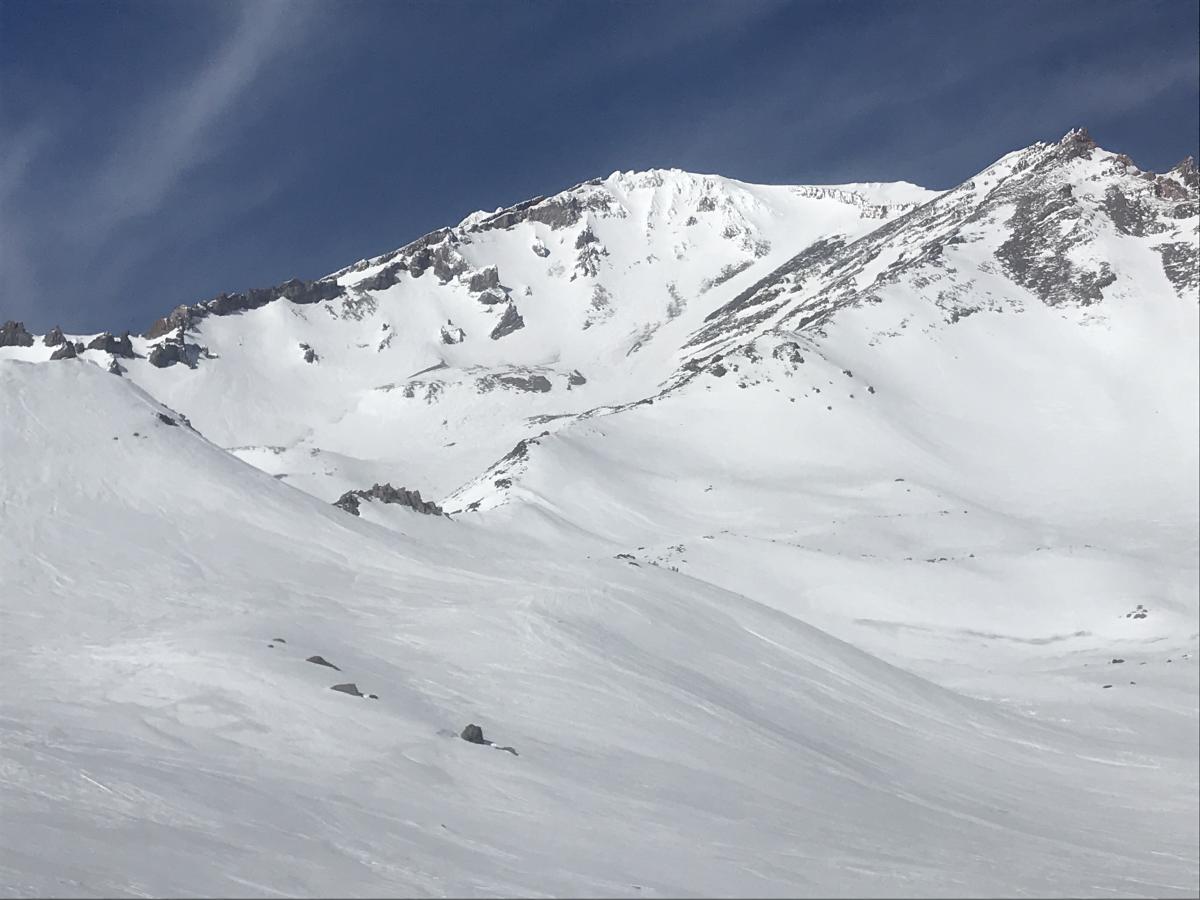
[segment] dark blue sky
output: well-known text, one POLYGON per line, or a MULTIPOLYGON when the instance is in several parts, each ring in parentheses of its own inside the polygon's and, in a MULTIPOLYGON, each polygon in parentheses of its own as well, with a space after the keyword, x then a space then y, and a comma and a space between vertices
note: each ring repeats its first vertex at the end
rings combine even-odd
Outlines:
POLYGON ((0 0, 0 319, 17 317, 39 332, 58 322, 69 330, 140 329, 175 304, 297 276, 311 278, 396 246, 480 208, 506 205, 619 169, 674 167, 762 182, 809 183, 904 179, 939 189, 955 185, 1008 151, 1085 124, 1103 147, 1129 153, 1142 168, 1162 170, 1198 150, 1198 0, 874 2, 685 2, 386 2, 378 0, 228 2, 0 0))

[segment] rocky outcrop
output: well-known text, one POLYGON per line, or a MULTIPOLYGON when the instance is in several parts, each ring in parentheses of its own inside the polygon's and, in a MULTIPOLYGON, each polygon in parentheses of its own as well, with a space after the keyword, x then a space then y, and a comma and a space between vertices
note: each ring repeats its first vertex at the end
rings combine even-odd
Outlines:
POLYGON ((355 288, 364 291, 379 291, 384 290, 398 283, 401 273, 409 270, 406 262, 402 260, 389 264, 378 272, 356 283, 355 288))
POLYGON ((452 345, 462 343, 465 339, 466 335, 463 329, 454 325, 451 320, 447 320, 447 323, 441 327, 441 339, 443 344, 452 345))
POLYGON ((488 743, 484 737, 481 727, 475 724, 468 724, 463 730, 460 735, 461 739, 468 742, 482 745, 488 743))
POLYGON ((476 299, 481 303, 487 305, 498 305, 509 301, 509 296, 502 290, 498 288, 489 288, 482 291, 476 299))
POLYGON ((0 347, 9 346, 32 346, 34 342, 33 335, 26 330, 23 323, 10 320, 0 326, 0 347))
POLYGON ((319 361, 319 356, 315 350, 309 344, 301 342, 298 346, 303 352, 303 358, 306 363, 312 364, 319 361))
POLYGON ((1066 159, 1081 158, 1090 158, 1097 145, 1086 128, 1075 128, 1062 138, 1059 143, 1062 158, 1066 159))
POLYGON ((110 333, 105 332, 92 340, 87 346, 87 350, 98 350, 111 354, 116 357, 131 358, 135 356, 129 332, 125 332, 119 339, 110 333))
POLYGON ((72 359, 76 358, 82 349, 82 345, 77 345, 69 341, 65 341, 62 345, 51 354, 50 360, 72 359))
POLYGON ((442 508, 433 502, 421 500, 420 491, 408 491, 405 487, 396 488, 387 483, 374 485, 368 490, 348 491, 332 504, 354 515, 360 515, 359 508, 362 500, 370 500, 388 504, 396 504, 408 507, 421 514, 440 516, 444 514, 442 508))
POLYGON ((568 388, 584 385, 587 381, 585 376, 577 370, 573 370, 568 376, 568 388))
POLYGON ((153 339, 180 328, 189 329, 199 320, 210 315, 224 316, 258 308, 280 299, 287 299, 298 304, 310 304, 332 299, 343 295, 346 289, 332 280, 307 281, 291 279, 279 285, 267 288, 254 288, 245 292, 223 293, 211 299, 191 306, 185 305, 179 306, 166 316, 156 320, 144 334, 146 338, 153 339))
POLYGON ((1193 157, 1188 156, 1170 170, 1170 174, 1177 178, 1187 187, 1194 191, 1200 191, 1200 172, 1193 157))
POLYGON ((468 231, 479 232, 496 229, 505 229, 526 221, 544 224, 555 230, 571 227, 579 222, 588 211, 622 215, 623 211, 612 196, 605 190, 587 190, 602 186, 602 179, 591 179, 551 198, 537 197, 500 211, 471 226, 468 231))
POLYGON ((491 340, 497 340, 524 327, 524 322, 515 305, 510 302, 502 317, 490 334, 491 340))
POLYGON ((539 375, 501 375, 498 379, 501 384, 524 392, 549 392, 552 388, 551 382, 545 376, 539 375))
POLYGON ((158 368, 165 368, 178 363, 182 363, 190 368, 195 368, 200 357, 205 351, 198 344, 187 342, 184 337, 184 332, 181 327, 177 335, 164 341, 152 348, 149 357, 150 364, 158 368))
POLYGON ((472 293, 477 293, 492 289, 498 289, 500 285, 498 270, 495 265, 491 265, 471 274, 468 280, 468 288, 472 293))
POLYGON ((60 327, 57 325, 44 335, 43 342, 44 346, 58 346, 64 343, 66 339, 60 327))
POLYGON ((489 740, 484 737, 481 727, 473 723, 467 725, 460 734, 460 738, 465 741, 473 744, 492 747, 496 749, 505 751, 515 756, 519 755, 515 748, 508 746, 500 746, 489 740))

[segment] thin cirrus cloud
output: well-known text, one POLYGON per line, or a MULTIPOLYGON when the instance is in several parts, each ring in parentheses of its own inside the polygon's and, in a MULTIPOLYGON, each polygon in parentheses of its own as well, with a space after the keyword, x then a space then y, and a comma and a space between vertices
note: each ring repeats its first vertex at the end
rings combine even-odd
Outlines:
POLYGON ((182 84, 169 89, 143 111, 126 139, 101 163, 91 190, 85 196, 88 229, 117 225, 126 219, 153 213, 192 170, 220 149, 222 141, 217 128, 237 110, 240 100, 265 67, 278 57, 302 23, 291 6, 283 0, 257 0, 240 8, 242 15, 211 60, 182 84))
POLYGON ((236 147, 238 118, 246 113, 247 96, 287 49, 303 38, 306 25, 305 6, 283 0, 258 0, 238 7, 214 47, 199 66, 182 73, 153 73, 150 92, 113 105, 108 131, 119 136, 107 149, 92 156, 71 152, 71 145, 96 139, 87 129, 74 129, 71 117, 51 109, 24 123, 6 143, 0 162, 0 227, 5 235, 0 263, 4 316, 37 317, 47 296, 61 293, 78 297, 68 312, 78 314, 90 298, 118 290, 132 268, 153 257, 161 242, 194 232, 232 214, 267 202, 281 190, 283 175, 296 167, 282 164, 277 172, 248 186, 236 181, 189 197, 189 179, 205 164, 236 147), (143 227, 181 197, 187 201, 187 219, 158 229, 143 227), (86 281, 86 292, 79 289, 78 279, 86 281))

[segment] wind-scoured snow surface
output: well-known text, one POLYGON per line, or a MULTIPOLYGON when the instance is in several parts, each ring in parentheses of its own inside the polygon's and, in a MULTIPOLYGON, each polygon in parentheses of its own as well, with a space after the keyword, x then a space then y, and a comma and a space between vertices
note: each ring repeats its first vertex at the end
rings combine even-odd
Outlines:
POLYGON ((511 210, 474 214, 452 229, 267 301, 248 296, 182 312, 132 342, 134 358, 88 349, 72 360, 10 328, 0 354, 0 884, 8 895, 897 896, 1195 896, 1199 888, 1200 407, 1195 172, 1187 167, 1157 177, 1073 134, 1005 157, 968 184, 938 195, 907 184, 770 188, 678 172, 620 173, 511 210), (375 481, 420 490, 450 515, 427 515, 366 496, 375 481), (330 503, 345 490, 364 491, 357 517, 330 503), (496 748, 458 739, 475 722, 496 748))

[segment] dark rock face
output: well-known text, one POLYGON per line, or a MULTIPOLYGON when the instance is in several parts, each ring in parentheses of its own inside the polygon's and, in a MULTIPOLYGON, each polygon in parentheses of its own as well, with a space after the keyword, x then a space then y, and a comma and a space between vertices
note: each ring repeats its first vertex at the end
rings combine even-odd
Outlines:
POLYGON ((581 249, 589 244, 598 242, 598 239, 590 227, 586 227, 577 237, 575 243, 575 249, 581 249))
POLYGON ((1079 219, 1081 212, 1077 202, 1063 197, 1048 197, 1029 191, 1019 196, 1009 224, 1011 235, 995 252, 1012 280, 1031 291, 1050 307, 1069 302, 1087 306, 1103 299, 1103 289, 1117 280, 1106 261, 1093 269, 1071 262, 1067 252, 1074 243, 1070 233, 1064 234, 1062 225, 1065 220, 1079 219))
POLYGON ((1197 258, 1197 249, 1195 243, 1175 242, 1157 245, 1153 248, 1162 256, 1164 273, 1181 297, 1193 294, 1200 286, 1200 265, 1197 258))
POLYGON ((323 656, 315 655, 306 659, 307 662, 331 668, 335 670, 340 671, 339 667, 336 666, 324 659, 323 656))
POLYGON ((481 727, 475 724, 468 724, 462 731, 460 736, 462 740, 472 743, 481 745, 489 743, 484 737, 481 727))
POLYGON ((64 343, 65 337, 60 327, 56 325, 44 336, 43 340, 44 346, 58 346, 64 343))
POLYGON ((539 375, 520 376, 514 375, 499 376, 499 381, 505 385, 525 392, 549 392, 552 388, 551 382, 545 376, 539 375))
POLYGON ((374 485, 369 490, 348 491, 332 504, 354 515, 360 515, 359 507, 362 500, 372 500, 384 503, 402 505, 422 514, 439 516, 444 514, 442 508, 433 502, 421 500, 420 491, 408 491, 405 487, 396 488, 387 483, 374 485))
POLYGON ((162 342, 151 350, 149 357, 150 364, 158 368, 164 368, 181 362, 190 368, 195 368, 200 357, 204 351, 199 345, 184 341, 183 332, 181 328, 179 334, 162 342))
POLYGON ((336 684, 331 687, 332 690, 349 694, 353 696, 361 697, 365 695, 357 688, 356 683, 342 683, 340 684, 336 684))
POLYGON ((25 328, 23 323, 10 320, 0 326, 0 346, 33 346, 34 338, 25 328))
POLYGON ((164 424, 170 426, 177 427, 178 423, 171 417, 163 413, 158 413, 157 416, 158 420, 164 424))
POLYGON ((303 352, 303 357, 305 362, 311 364, 315 363, 319 360, 319 356, 313 348, 308 343, 300 343, 299 347, 303 352))
POLYGON ((447 324, 441 327, 441 337, 442 343, 450 345, 462 343, 465 339, 466 335, 462 328, 453 325, 452 321, 448 321, 447 324))
POLYGON ((121 366, 117 359, 115 357, 110 360, 107 370, 110 374, 114 374, 119 376, 124 374, 127 370, 121 366))
POLYGON ((1170 177, 1160 176, 1155 180, 1155 195, 1161 199, 1182 201, 1188 199, 1188 193, 1185 187, 1170 177))
POLYGON ((1154 209, 1147 203, 1113 185, 1108 188, 1105 194, 1104 205, 1105 210, 1121 233, 1141 237, 1149 234, 1160 233, 1167 230, 1167 226, 1160 221, 1154 209))
POLYGON ((355 285, 358 289, 366 291, 379 291, 384 290, 398 283, 401 272, 408 271, 408 265, 403 260, 388 265, 377 273, 362 280, 355 285))
POLYGON ((65 340, 61 347, 53 352, 50 358, 51 360, 72 359, 76 358, 78 354, 74 343, 65 340))
POLYGON ((568 376, 568 386, 570 387, 579 386, 584 384, 588 381, 578 370, 573 370, 568 376))
POLYGON ((110 333, 105 332, 92 340, 87 346, 87 350, 98 350, 111 354, 116 357, 131 358, 135 356, 129 332, 125 332, 119 339, 110 333))
POLYGON ((524 327, 524 322, 515 305, 510 303, 502 317, 493 330, 490 335, 491 340, 497 340, 511 333, 524 327))
POLYGON ((551 251, 544 244, 540 243, 533 244, 531 248, 533 253, 541 258, 545 258, 549 256, 551 251))
POLYGON ((1193 157, 1189 156, 1184 159, 1171 170, 1171 174, 1175 176, 1187 187, 1195 191, 1200 191, 1200 172, 1193 157))
POLYGON ((486 290, 500 287, 498 271, 497 266, 491 265, 474 273, 469 277, 468 288, 471 292, 478 293, 486 290))

